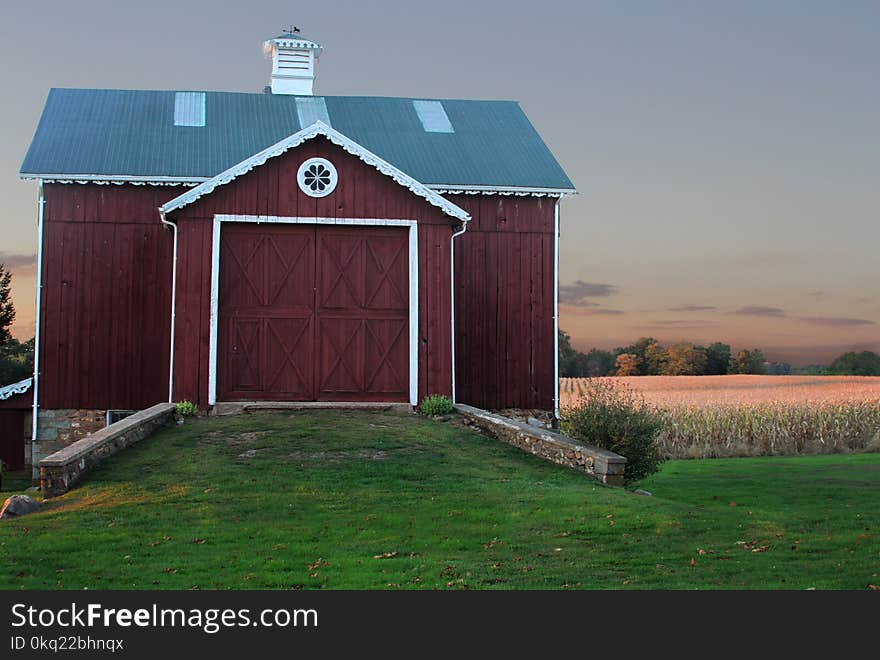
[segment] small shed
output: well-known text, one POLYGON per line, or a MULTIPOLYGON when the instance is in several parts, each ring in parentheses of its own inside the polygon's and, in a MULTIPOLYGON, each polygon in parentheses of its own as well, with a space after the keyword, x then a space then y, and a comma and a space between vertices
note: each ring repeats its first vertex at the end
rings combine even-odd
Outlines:
POLYGON ((28 442, 31 436, 31 427, 33 399, 31 387, 33 382, 32 377, 0 388, 0 460, 6 470, 21 470, 25 466, 28 442))

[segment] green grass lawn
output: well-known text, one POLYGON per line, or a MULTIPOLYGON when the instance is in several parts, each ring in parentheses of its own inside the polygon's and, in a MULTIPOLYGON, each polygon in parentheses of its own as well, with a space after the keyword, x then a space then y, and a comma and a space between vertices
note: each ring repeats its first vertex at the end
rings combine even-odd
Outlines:
POLYGON ((42 511, 22 519, 0 522, 0 589, 246 588, 251 589, 330 588, 830 588, 861 589, 880 580, 880 454, 674 461, 640 485, 655 494, 650 498, 601 485, 583 475, 544 462, 456 423, 382 413, 311 411, 194 420, 166 430, 107 461, 80 488, 48 502, 42 511))

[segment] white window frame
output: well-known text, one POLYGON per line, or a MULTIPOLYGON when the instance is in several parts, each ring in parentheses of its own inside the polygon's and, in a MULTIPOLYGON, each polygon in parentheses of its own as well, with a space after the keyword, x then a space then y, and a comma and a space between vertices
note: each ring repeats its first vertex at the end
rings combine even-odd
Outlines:
POLYGON ((220 238, 223 223, 286 224, 352 226, 368 227, 377 226, 407 227, 409 235, 409 387, 410 404, 414 406, 418 405, 418 313, 419 305, 418 272, 418 226, 416 221, 401 219, 300 217, 277 216, 216 214, 213 221, 211 279, 208 405, 216 405, 217 386, 219 277, 220 259, 220 238))

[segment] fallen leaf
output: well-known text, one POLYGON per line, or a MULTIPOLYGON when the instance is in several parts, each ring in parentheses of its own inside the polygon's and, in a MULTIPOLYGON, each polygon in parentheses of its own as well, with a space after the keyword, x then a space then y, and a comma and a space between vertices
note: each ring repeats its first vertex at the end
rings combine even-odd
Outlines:
POLYGON ((870 583, 865 586, 870 590, 875 591, 876 591, 880 590, 880 587, 879 587, 876 585, 870 583))
POLYGON ((697 554, 700 555, 705 555, 706 553, 706 551, 701 548, 698 548, 697 550, 697 554))
POLYGON ((690 561, 690 565, 691 567, 695 567, 696 565, 696 560, 693 558, 691 558, 690 561))
POLYGON ((731 507, 736 507, 737 505, 738 504, 734 501, 731 501, 727 504, 731 507))
POLYGON ((201 538, 194 538, 192 541, 193 543, 198 544, 203 544, 205 543, 205 539, 201 538))
POLYGON ((395 551, 391 552, 387 552, 373 556, 374 559, 385 559, 392 558, 398 555, 398 551, 395 551))
POLYGON ((177 569, 169 567, 166 567, 164 570, 165 573, 170 573, 168 574, 176 573, 177 571, 177 569))

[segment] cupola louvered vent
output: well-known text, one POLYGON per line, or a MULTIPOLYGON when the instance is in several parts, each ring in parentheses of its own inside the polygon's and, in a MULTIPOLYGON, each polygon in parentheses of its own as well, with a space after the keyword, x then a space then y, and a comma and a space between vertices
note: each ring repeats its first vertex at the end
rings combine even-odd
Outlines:
POLYGON ((264 42, 264 51, 272 57, 273 63, 271 83, 271 93, 276 94, 305 95, 309 96, 313 95, 313 86, 317 61, 321 53, 322 49, 320 45, 296 32, 289 32, 264 42))
POLYGON ((279 71, 308 71, 311 66, 311 59, 310 52, 306 50, 285 50, 279 49, 278 56, 277 54, 279 71))

